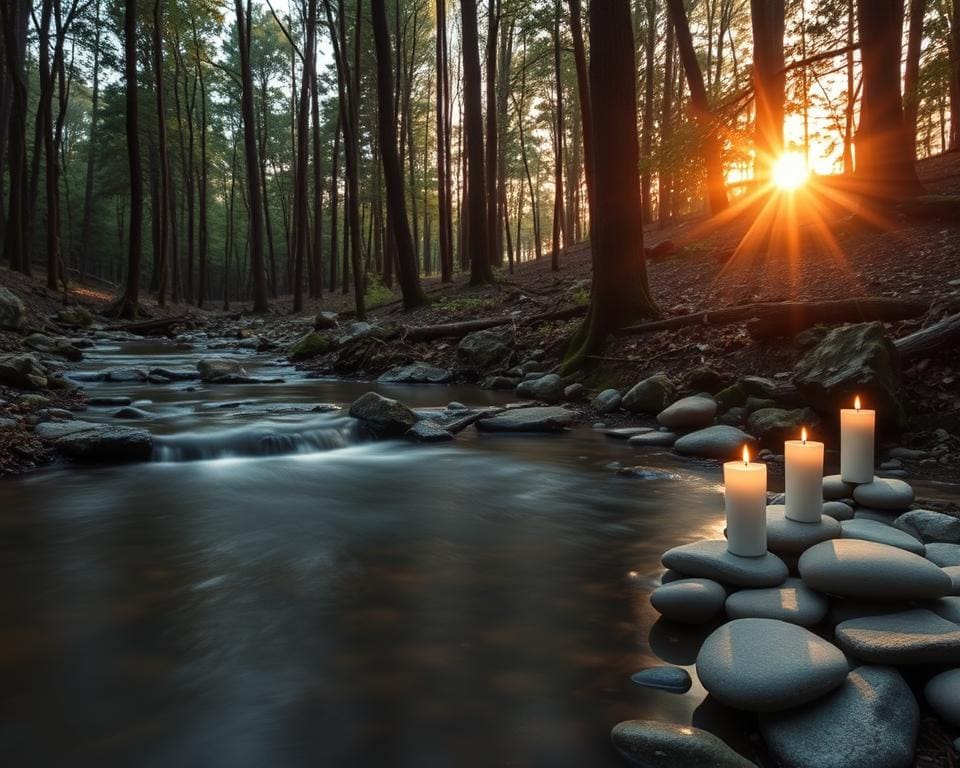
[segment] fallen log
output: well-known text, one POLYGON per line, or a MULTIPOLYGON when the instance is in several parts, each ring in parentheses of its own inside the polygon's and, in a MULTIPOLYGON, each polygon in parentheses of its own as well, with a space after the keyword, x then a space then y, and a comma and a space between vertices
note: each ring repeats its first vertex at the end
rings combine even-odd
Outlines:
POLYGON ((528 326, 550 321, 570 319, 586 314, 587 307, 575 306, 552 311, 524 319, 520 319, 512 317, 503 317, 468 320, 429 326, 407 327, 402 334, 402 338, 407 341, 417 342, 445 338, 460 338, 474 332, 514 324, 518 326, 528 326))
POLYGON ((894 344, 901 362, 909 361, 925 355, 937 353, 960 344, 960 312, 946 317, 934 324, 896 340, 894 344))
POLYGON ((848 299, 807 302, 763 302, 723 308, 647 322, 625 327, 621 332, 627 334, 640 334, 699 325, 719 326, 752 320, 749 329, 753 338, 768 338, 791 335, 818 324, 835 324, 849 322, 881 321, 886 322, 915 318, 924 315, 930 308, 929 302, 911 299, 899 299, 884 297, 857 297, 848 299))
POLYGON ((175 317, 163 318, 119 324, 110 326, 108 330, 117 331, 124 331, 141 335, 164 335, 169 333, 173 328, 178 326, 192 328, 202 325, 206 321, 187 315, 175 317))

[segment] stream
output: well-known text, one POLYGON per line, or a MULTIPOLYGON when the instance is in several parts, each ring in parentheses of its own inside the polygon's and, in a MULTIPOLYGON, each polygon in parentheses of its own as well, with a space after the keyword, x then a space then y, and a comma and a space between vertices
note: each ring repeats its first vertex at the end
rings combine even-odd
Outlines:
POLYGON ((659 579, 661 553, 671 546, 722 532, 718 468, 677 459, 668 452, 638 452, 587 427, 556 436, 482 434, 469 427, 454 442, 430 446, 362 440, 344 411, 315 412, 319 404, 345 405, 370 388, 420 409, 458 401, 470 406, 506 403, 512 396, 464 386, 383 385, 306 377, 273 357, 151 341, 100 341, 72 375, 126 367, 192 369, 201 355, 238 356, 252 376, 283 377, 283 385, 228 385, 83 382, 90 397, 128 396, 151 417, 136 421, 114 419, 118 407, 92 407, 83 418, 147 427, 156 437, 152 463, 86 467, 66 464, 0 482, 0 675, 0 754, 5 765, 239 766, 620 766, 608 739, 611 726, 628 717, 667 720, 738 732, 697 683, 683 696, 633 686, 628 676, 642 667, 666 663, 691 666, 705 629, 680 633, 659 622, 647 598, 659 579), (618 476, 611 462, 661 469, 646 479, 618 476))

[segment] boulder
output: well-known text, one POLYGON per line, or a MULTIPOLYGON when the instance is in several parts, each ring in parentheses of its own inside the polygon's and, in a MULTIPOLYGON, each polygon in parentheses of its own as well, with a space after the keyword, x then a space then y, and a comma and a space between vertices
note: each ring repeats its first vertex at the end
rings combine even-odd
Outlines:
POLYGON ((802 427, 810 429, 819 426, 820 420, 812 409, 806 408, 787 410, 779 408, 762 408, 751 412, 747 420, 747 431, 756 436, 762 445, 782 452, 784 440, 800 440, 802 427))
POLYGON ((587 396, 587 391, 583 384, 575 382, 565 387, 563 394, 564 399, 568 401, 578 401, 583 399, 587 396))
POLYGON ((889 545, 867 541, 848 539, 837 539, 816 544, 801 555, 798 566, 799 573, 808 586, 820 592, 848 598, 871 600, 899 600, 934 599, 949 594, 952 585, 949 577, 939 568, 923 557, 889 545))
POLYGON ((312 358, 325 353, 331 349, 333 345, 332 339, 328 335, 312 331, 304 336, 295 344, 289 350, 288 355, 291 360, 303 360, 312 358))
POLYGON ((893 546, 921 556, 925 554, 925 547, 917 538, 893 527, 877 521, 861 518, 841 522, 842 538, 869 541, 893 546))
POLYGON ((149 370, 149 376, 165 379, 169 381, 187 381, 196 380, 200 377, 198 371, 184 370, 177 370, 160 367, 156 367, 149 370))
POLYGON ((688 672, 683 668, 671 666, 658 666, 644 669, 632 675, 630 679, 634 683, 643 687, 669 691, 670 693, 684 694, 692 687, 692 681, 688 672))
POLYGON ((22 328, 25 322, 25 311, 24 306, 20 298, 4 287, 0 285, 0 329, 15 330, 22 328))
POLYGON ((491 376, 484 380, 481 386, 483 389, 496 390, 513 390, 520 383, 517 379, 499 375, 491 376))
POLYGON ((338 317, 337 313, 328 311, 319 311, 315 317, 314 322, 314 329, 318 331, 329 330, 338 327, 338 317))
POLYGON ((717 404, 718 412, 723 413, 728 411, 732 408, 739 408, 745 405, 747 396, 745 392, 737 383, 721 390, 714 395, 714 399, 717 404))
POLYGON ((757 443, 756 439, 750 435, 735 427, 727 425, 717 425, 689 433, 677 439, 674 448, 678 453, 685 455, 717 459, 735 459, 741 456, 744 444, 750 446, 752 452, 756 451, 757 443))
POLYGON ((717 411, 717 405, 714 399, 697 395, 683 398, 675 402, 660 412, 657 416, 658 421, 664 426, 670 429, 699 429, 712 424, 717 411))
POLYGON ((395 367, 382 374, 377 380, 381 382, 398 383, 417 383, 436 384, 449 382, 454 378, 451 371, 435 367, 423 362, 415 362, 404 366, 395 367))
POLYGON ((45 422, 35 427, 35 433, 38 437, 53 442, 55 448, 64 455, 80 461, 146 461, 152 457, 152 438, 149 432, 141 429, 80 421, 75 420, 63 422, 45 422))
POLYGON ((457 347, 457 357, 463 367, 476 370, 485 370, 505 363, 513 351, 514 336, 512 330, 494 329, 489 329, 472 333, 463 337, 457 347))
POLYGON ((30 353, 18 354, 0 355, 0 384, 19 389, 45 389, 48 385, 48 373, 35 354, 30 353))
POLYGON ((924 689, 925 698, 933 710, 944 720, 956 727, 960 727, 960 669, 953 669, 941 673, 930 679, 924 689))
POLYGON ((678 434, 667 431, 650 431, 643 433, 639 433, 629 437, 628 441, 631 446, 638 447, 670 447, 674 445, 678 438, 678 434))
POLYGON ((780 404, 792 404, 798 401, 798 394, 795 386, 791 383, 776 379, 758 376, 744 376, 738 382, 738 386, 744 391, 746 395, 780 404))
POLYGON ((914 492, 911 486, 903 480, 892 478, 881 478, 875 477, 873 482, 857 485, 853 491, 853 498, 860 506, 887 511, 897 511, 907 509, 914 499, 914 492))
POLYGON ((611 737, 614 747, 635 768, 755 768, 753 763, 732 750, 726 743, 710 732, 689 726, 645 720, 632 720, 619 723, 612 730, 611 737))
POLYGON ((709 579, 697 578, 689 578, 675 581, 661 586, 654 590, 650 598, 652 606, 666 619, 685 624, 701 624, 710 621, 722 610, 726 596, 726 590, 718 583, 709 579))
POLYGON ((85 328, 91 326, 94 319, 92 314, 86 308, 79 306, 72 306, 58 310, 55 315, 55 319, 59 324, 76 328, 85 328))
POLYGON ((413 424, 405 433, 405 437, 417 442, 440 442, 454 440, 454 435, 442 426, 428 419, 421 419, 413 424))
POLYGON ((618 390, 610 388, 602 391, 594 398, 593 403, 594 408, 601 414, 609 413, 618 410, 620 407, 622 398, 618 390))
POLYGON ((228 375, 245 375, 246 373, 242 366, 238 361, 222 358, 203 358, 197 364, 197 369, 202 380, 206 382, 211 382, 228 375))
POLYGON ((788 578, 781 586, 757 589, 743 589, 731 594, 726 598, 725 605, 726 614, 730 619, 751 618, 761 618, 774 619, 806 627, 814 626, 824 619, 829 608, 828 600, 804 584, 802 580, 795 578, 788 578))
POLYGON ((796 365, 793 372, 793 380, 801 396, 821 413, 835 414, 842 407, 850 408, 856 395, 865 396, 868 407, 876 409, 880 417, 890 424, 898 423, 902 418, 902 410, 897 399, 897 390, 899 374, 897 353, 882 324, 875 322, 840 327, 830 330, 820 343, 806 353, 796 365))
POLYGON ((722 389, 724 385, 724 377, 714 369, 707 366, 701 366, 689 370, 683 378, 682 386, 685 391, 699 393, 704 392, 712 395, 722 389))
POLYGON ((672 569, 691 577, 698 577, 742 587, 763 587, 778 586, 784 582, 788 574, 788 568, 781 559, 769 553, 760 557, 743 557, 729 553, 725 541, 721 540, 703 540, 675 547, 664 553, 660 561, 665 568, 672 569))
POLYGON ((36 351, 61 357, 73 362, 80 361, 83 357, 82 351, 68 340, 60 338, 50 337, 40 333, 33 333, 26 337, 23 342, 24 346, 36 351))
POLYGON ((843 684, 822 698, 797 709, 760 716, 760 728, 764 740, 783 768, 906 768, 914 764, 914 750, 919 724, 919 709, 910 688, 896 670, 887 667, 861 666, 849 673, 843 684))
POLYGON ((416 423, 417 417, 407 406, 395 400, 384 397, 374 392, 367 392, 351 404, 349 414, 362 422, 369 432, 378 437, 386 437, 403 435, 416 423))
POLYGON ((734 708, 754 712, 775 712, 798 706, 819 698, 844 683, 849 669, 846 659, 839 649, 803 627, 777 620, 762 618, 734 619, 718 628, 704 641, 696 660, 697 673, 705 689, 720 702, 734 708))
POLYGON ((895 613, 852 619, 838 624, 835 630, 836 640, 843 649, 855 657, 869 663, 900 665, 931 664, 960 664, 960 626, 927 609, 914 609, 895 613))
POLYGON ((549 374, 541 375, 537 374, 538 378, 521 382, 516 389, 516 394, 520 397, 538 400, 549 403, 559 403, 563 398, 565 384, 558 374, 549 374))
POLYGON ((492 416, 479 419, 476 423, 478 429, 482 431, 497 432, 556 432, 561 431, 572 423, 576 416, 574 412, 561 407, 529 407, 508 410, 492 416))
POLYGON ((894 527, 916 538, 925 543, 939 542, 960 544, 960 518, 929 510, 918 509, 909 511, 897 517, 893 524, 894 527))
POLYGON ((666 408, 673 393, 673 385, 665 373, 658 373, 641 381, 628 390, 623 396, 621 402, 621 407, 630 412, 656 414, 666 408))
POLYGON ((109 382, 118 383, 145 383, 148 379, 148 373, 146 370, 137 368, 121 368, 107 371, 105 375, 105 380, 109 382))
POLYGON ((928 560, 943 568, 955 566, 960 566, 960 544, 945 543, 939 542, 932 542, 925 547, 925 555, 928 560))
POLYGON ((830 516, 822 517, 819 522, 798 522, 785 517, 785 505, 768 505, 766 510, 768 550, 780 556, 798 556, 816 544, 841 537, 841 524, 830 516))

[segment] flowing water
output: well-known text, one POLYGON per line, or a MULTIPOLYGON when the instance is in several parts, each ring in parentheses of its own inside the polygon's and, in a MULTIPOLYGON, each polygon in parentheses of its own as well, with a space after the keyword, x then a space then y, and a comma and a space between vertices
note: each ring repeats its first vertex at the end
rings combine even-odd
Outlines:
MULTIPOLYGON (((672 545, 720 533, 722 517, 717 468, 681 463, 667 453, 639 453, 588 428, 557 436, 480 435, 470 427, 455 442, 427 447, 399 442, 363 442, 346 416, 316 406, 347 403, 371 388, 418 407, 506 402, 504 396, 470 387, 400 386, 306 378, 268 356, 243 357, 251 375, 284 377, 283 385, 245 385, 84 383, 91 397, 128 396, 152 416, 136 423, 113 418, 116 407, 93 407, 85 418, 145 426, 157 436, 153 463, 113 466, 60 466, 0 483, 0 757, 7 766, 417 766, 619 766, 608 739, 610 726, 631 716, 694 723, 722 731, 728 725, 697 684, 684 696, 635 687, 629 673, 656 663, 692 665, 702 633, 678 632, 657 620, 647 598, 660 577, 659 555, 672 545), (617 476, 611 461, 662 469, 642 479, 617 476)), ((193 369, 200 351, 170 343, 120 342, 92 349, 76 375, 123 366, 193 369)))

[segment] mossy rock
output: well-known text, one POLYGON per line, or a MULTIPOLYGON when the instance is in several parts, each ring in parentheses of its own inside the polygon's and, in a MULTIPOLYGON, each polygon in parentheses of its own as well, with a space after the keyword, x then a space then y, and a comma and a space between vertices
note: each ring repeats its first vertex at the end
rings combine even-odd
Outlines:
POLYGON ((32 409, 37 409, 47 407, 50 403, 49 398, 39 394, 24 394, 19 398, 18 402, 23 405, 32 409))
POLYGON ((332 347, 333 342, 329 336, 314 331, 307 334, 290 349, 289 353, 289 357, 294 360, 298 360, 309 359, 325 353, 332 347))
POLYGON ((745 405, 747 398, 747 394, 739 384, 734 384, 721 390, 714 395, 714 398, 717 403, 719 413, 723 413, 734 407, 741 407, 745 405))

